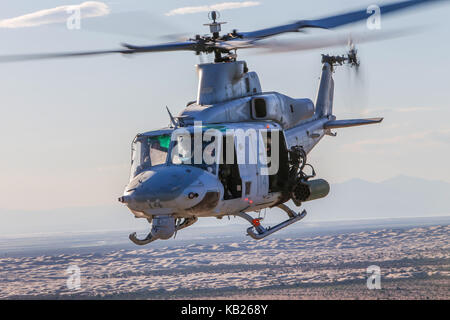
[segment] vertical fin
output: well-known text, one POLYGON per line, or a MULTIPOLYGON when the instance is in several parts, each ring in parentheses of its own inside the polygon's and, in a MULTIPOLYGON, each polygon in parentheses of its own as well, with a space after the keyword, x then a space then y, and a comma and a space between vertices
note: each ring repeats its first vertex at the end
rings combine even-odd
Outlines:
POLYGON ((332 114, 333 105, 334 85, 334 81, 332 77, 333 70, 331 65, 328 63, 324 63, 323 65, 316 101, 316 108, 315 112, 317 117, 323 117, 332 114))

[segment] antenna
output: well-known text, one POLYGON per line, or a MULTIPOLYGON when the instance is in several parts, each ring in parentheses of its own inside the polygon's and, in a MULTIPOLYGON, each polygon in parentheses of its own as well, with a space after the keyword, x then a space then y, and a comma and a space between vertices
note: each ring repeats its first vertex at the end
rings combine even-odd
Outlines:
POLYGON ((170 118, 170 120, 175 129, 179 126, 178 125, 175 119, 171 113, 167 105, 166 108, 170 118))
POLYGON ((225 22, 217 22, 216 20, 220 18, 220 14, 219 11, 212 11, 208 13, 208 16, 209 20, 212 20, 212 23, 206 24, 203 25, 211 27, 210 28, 210 32, 212 33, 213 37, 213 39, 215 39, 219 38, 219 33, 221 30, 221 25, 227 23, 225 22))

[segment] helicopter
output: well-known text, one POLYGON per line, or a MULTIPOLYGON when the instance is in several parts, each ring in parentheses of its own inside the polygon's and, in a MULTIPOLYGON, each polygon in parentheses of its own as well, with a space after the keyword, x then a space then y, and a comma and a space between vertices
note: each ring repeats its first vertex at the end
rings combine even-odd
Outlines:
MULTIPOLYGON (((197 35, 192 39, 142 47, 123 43, 123 48, 112 50, 4 56, 0 58, 0 62, 7 62, 113 54, 131 54, 170 51, 190 51, 196 54, 213 54, 215 61, 196 65, 199 80, 196 100, 189 102, 179 115, 173 116, 167 107, 170 123, 167 127, 137 134, 132 143, 130 179, 118 201, 126 206, 136 218, 146 219, 152 226, 148 235, 140 240, 134 232, 128 238, 137 245, 144 245, 157 240, 167 240, 204 217, 239 217, 249 222, 247 234, 258 241, 302 219, 307 215, 306 209, 298 213, 285 203, 291 200, 299 208, 302 203, 326 197, 330 191, 330 184, 324 179, 317 179, 315 170, 306 157, 324 136, 336 136, 335 129, 381 123, 383 118, 337 120, 333 113, 334 73, 338 67, 345 65, 358 69, 360 62, 354 44, 350 41, 350 50, 344 55, 321 55, 322 67, 316 99, 290 97, 277 92, 263 91, 257 73, 249 70, 247 63, 237 58, 237 50, 253 48, 266 50, 270 53, 280 51, 295 51, 332 46, 348 40, 335 38, 329 41, 314 43, 300 41, 270 42, 269 38, 286 33, 301 32, 310 28, 331 29, 369 19, 374 12, 364 9, 312 20, 302 20, 279 26, 248 32, 234 31, 221 35, 223 22, 218 21, 220 12, 210 11, 209 35, 197 35), (271 227, 263 226, 262 219, 253 217, 250 213, 277 206, 287 214, 287 219, 271 227)), ((379 12, 384 15, 412 7, 437 2, 441 0, 411 0, 378 6, 379 12)))

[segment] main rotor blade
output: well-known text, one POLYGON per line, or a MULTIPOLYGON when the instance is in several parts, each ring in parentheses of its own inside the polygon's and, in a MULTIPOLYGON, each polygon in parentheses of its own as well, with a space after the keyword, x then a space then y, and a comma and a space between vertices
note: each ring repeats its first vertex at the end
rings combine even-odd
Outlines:
POLYGON ((131 54, 145 52, 179 51, 184 50, 194 51, 197 44, 196 42, 176 42, 170 43, 147 46, 136 46, 127 44, 123 44, 125 49, 110 50, 92 51, 71 52, 53 53, 34 54, 10 55, 0 56, 0 63, 11 62, 26 61, 37 60, 54 59, 65 58, 82 57, 99 55, 114 54, 120 53, 123 54, 131 54))
MULTIPOLYGON (((368 12, 367 8, 362 10, 360 10, 323 18, 314 20, 302 20, 289 24, 259 30, 251 32, 238 32, 237 35, 244 39, 260 39, 288 32, 297 32, 305 28, 316 28, 331 29, 367 19, 372 16, 373 12, 368 12)), ((398 2, 380 6, 380 16, 400 10, 419 5, 428 4, 447 0, 410 0, 408 1, 398 2)))
POLYGON ((400 37, 410 35, 415 31, 411 29, 402 29, 394 31, 382 32, 381 31, 375 32, 373 31, 369 32, 345 34, 333 34, 326 37, 297 39, 285 40, 263 40, 251 43, 247 43, 240 48, 245 48, 262 49, 262 54, 273 53, 279 53, 295 51, 303 51, 348 45, 350 38, 352 42, 358 43, 362 43, 386 40, 400 37))
POLYGON ((193 41, 188 41, 184 42, 175 42, 163 44, 146 46, 138 46, 127 44, 123 44, 124 47, 133 51, 133 53, 146 52, 150 52, 173 51, 197 51, 198 43, 193 41))
POLYGON ((90 56, 99 55, 103 55, 117 53, 122 53, 124 54, 133 53, 133 50, 126 49, 118 50, 89 51, 74 52, 54 53, 33 54, 13 55, 8 55, 0 56, 0 63, 15 62, 23 61, 42 60, 51 59, 68 58, 90 56))

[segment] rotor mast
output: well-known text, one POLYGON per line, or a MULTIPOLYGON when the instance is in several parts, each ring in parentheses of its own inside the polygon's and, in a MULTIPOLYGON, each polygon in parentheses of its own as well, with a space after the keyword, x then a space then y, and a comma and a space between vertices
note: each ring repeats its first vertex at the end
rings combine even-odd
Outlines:
MULTIPOLYGON (((205 26, 209 26, 212 36, 211 41, 215 44, 220 37, 221 26, 222 24, 226 24, 226 22, 219 22, 216 20, 220 18, 220 12, 215 10, 208 13, 208 18, 213 22, 209 23, 203 25, 205 26)), ((222 52, 217 48, 215 48, 214 51, 215 56, 215 60, 214 60, 216 63, 225 61, 222 57, 222 52)))

